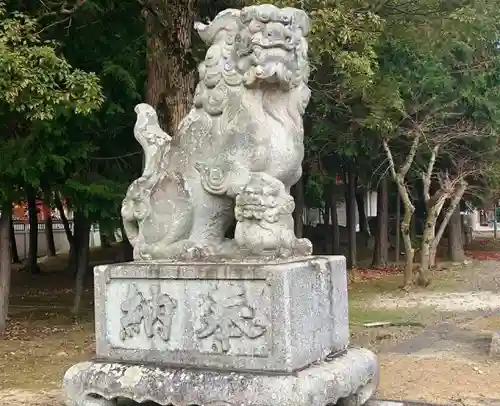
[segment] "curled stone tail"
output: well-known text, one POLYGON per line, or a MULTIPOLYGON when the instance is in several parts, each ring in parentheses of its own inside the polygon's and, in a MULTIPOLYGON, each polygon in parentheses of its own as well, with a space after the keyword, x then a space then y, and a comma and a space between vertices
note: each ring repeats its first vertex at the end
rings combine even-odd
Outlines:
POLYGON ((144 150, 144 155, 145 159, 142 177, 149 178, 152 174, 161 172, 166 165, 166 155, 170 148, 171 137, 165 132, 161 128, 158 121, 158 117, 152 106, 142 103, 135 106, 135 111, 137 115, 137 119, 134 129, 134 136, 144 150))

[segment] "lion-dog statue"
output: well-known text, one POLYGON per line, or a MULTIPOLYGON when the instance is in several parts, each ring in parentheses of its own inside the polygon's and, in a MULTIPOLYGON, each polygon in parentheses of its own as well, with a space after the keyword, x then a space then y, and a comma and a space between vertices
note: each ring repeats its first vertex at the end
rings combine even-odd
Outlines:
POLYGON ((145 152, 144 173, 129 186, 121 211, 126 233, 133 246, 135 260, 193 260, 211 258, 239 258, 258 257, 281 258, 310 255, 313 249, 309 240, 295 237, 293 218, 294 202, 289 189, 301 178, 304 153, 302 117, 311 95, 307 83, 309 73, 307 36, 309 21, 305 11, 292 8, 281 9, 271 5, 259 5, 237 10, 232 9, 221 12, 208 24, 196 23, 195 28, 204 42, 209 46, 205 59, 199 66, 199 78, 190 112, 180 123, 177 136, 173 139, 160 128, 156 112, 148 104, 138 104, 135 109, 137 119, 133 133, 145 152), (225 239, 226 231, 237 220, 233 239, 225 239))

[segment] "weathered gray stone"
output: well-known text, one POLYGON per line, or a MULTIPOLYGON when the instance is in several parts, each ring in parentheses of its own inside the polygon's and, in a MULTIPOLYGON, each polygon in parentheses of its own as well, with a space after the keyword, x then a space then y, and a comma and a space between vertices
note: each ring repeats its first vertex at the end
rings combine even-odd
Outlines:
POLYGON ((138 260, 182 260, 205 259, 209 256, 240 258, 248 256, 277 257, 304 256, 312 254, 311 241, 294 236, 292 213, 295 205, 289 190, 301 177, 304 152, 302 116, 309 101, 310 91, 307 84, 309 73, 306 36, 309 29, 309 19, 304 11, 292 8, 280 8, 267 4, 223 11, 208 25, 197 23, 195 27, 203 41, 209 46, 205 59, 199 66, 199 82, 196 88, 192 108, 179 126, 177 143, 171 143, 171 137, 160 129, 156 112, 147 104, 136 105, 137 121, 133 133, 146 154, 143 175, 131 184, 122 205, 121 211, 127 236, 134 247, 134 258, 138 260), (224 240, 225 232, 235 218, 237 222, 234 240, 224 240))
POLYGON ((213 368, 290 372, 303 368, 333 352, 346 349, 349 339, 346 265, 344 257, 335 256, 266 262, 189 263, 135 262, 95 267, 95 295, 97 358, 110 361, 125 361, 213 368))
POLYGON ((327 362, 322 362, 292 375, 263 375, 232 372, 221 372, 186 369, 168 369, 144 365, 136 365, 113 363, 93 363, 89 362, 78 364, 69 369, 64 377, 63 390, 67 406, 113 406, 116 398, 128 398, 138 402, 153 401, 161 405, 186 406, 200 405, 223 406, 319 406, 334 405, 340 400, 348 400, 347 404, 357 405, 365 403, 375 392, 378 382, 378 370, 377 359, 370 351, 362 349, 351 349, 344 355, 327 362))

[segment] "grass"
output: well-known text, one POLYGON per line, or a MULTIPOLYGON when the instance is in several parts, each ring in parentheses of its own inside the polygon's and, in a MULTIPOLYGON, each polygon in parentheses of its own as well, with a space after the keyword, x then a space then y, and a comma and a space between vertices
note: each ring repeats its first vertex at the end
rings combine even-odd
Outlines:
POLYGON ((490 316, 480 317, 467 324, 466 327, 475 331, 482 332, 495 332, 500 331, 500 316, 496 315, 492 315, 490 316))
POLYGON ((365 323, 378 322, 410 323, 415 322, 422 323, 425 318, 424 313, 428 313, 421 309, 416 310, 414 309, 376 309, 367 307, 356 302, 350 301, 349 306, 349 319, 351 327, 362 327, 365 323))
MULTIPOLYGON (((392 273, 381 277, 377 273, 375 279, 370 279, 370 271, 363 273, 365 279, 360 280, 355 277, 350 279, 355 281, 349 284, 349 320, 351 332, 351 343, 367 347, 377 352, 383 347, 412 337, 423 331, 426 326, 435 322, 439 316, 432 307, 395 308, 375 308, 371 302, 380 295, 389 295, 404 300, 407 293, 400 289, 403 279, 402 273, 396 274, 392 273), (400 326, 364 327, 364 323, 385 322, 400 323, 400 326)), ((464 267, 445 263, 445 269, 441 271, 433 271, 429 273, 431 280, 431 285, 425 288, 414 287, 410 293, 455 292, 465 289, 464 267)))

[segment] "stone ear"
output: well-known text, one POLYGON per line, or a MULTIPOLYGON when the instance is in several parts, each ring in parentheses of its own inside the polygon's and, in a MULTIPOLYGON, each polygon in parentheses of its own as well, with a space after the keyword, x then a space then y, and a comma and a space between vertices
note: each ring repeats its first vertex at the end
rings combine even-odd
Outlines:
POLYGON ((208 45, 212 45, 219 32, 223 30, 229 32, 236 32, 240 29, 241 23, 240 15, 242 11, 235 9, 229 9, 221 12, 215 17, 215 19, 208 24, 204 24, 200 22, 195 22, 194 28, 198 33, 201 39, 208 45))

